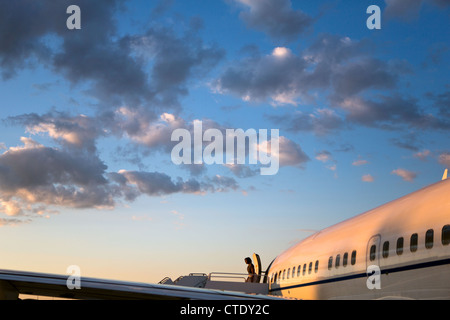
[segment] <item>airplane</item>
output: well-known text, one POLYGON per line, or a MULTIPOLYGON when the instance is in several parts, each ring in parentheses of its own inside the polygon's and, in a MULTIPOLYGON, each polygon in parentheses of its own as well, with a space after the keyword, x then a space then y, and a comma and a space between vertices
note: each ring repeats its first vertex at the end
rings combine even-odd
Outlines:
POLYGON ((211 280, 211 275, 192 274, 174 282, 168 279, 157 284, 152 284, 89 278, 80 278, 80 288, 75 290, 67 285, 68 276, 8 270, 0 270, 0 299, 18 299, 19 294, 26 294, 77 299, 101 299, 202 300, 300 300, 407 299, 450 299, 450 183, 446 170, 441 181, 315 233, 278 255, 263 273, 259 255, 253 254, 257 276, 263 283, 233 283, 220 287, 224 282, 211 280), (266 290, 252 292, 257 286, 266 290))
POLYGON ((272 295, 306 300, 345 299, 450 299, 450 180, 445 169, 442 181, 320 231, 303 240, 276 257, 268 270, 270 286, 269 291, 272 295))

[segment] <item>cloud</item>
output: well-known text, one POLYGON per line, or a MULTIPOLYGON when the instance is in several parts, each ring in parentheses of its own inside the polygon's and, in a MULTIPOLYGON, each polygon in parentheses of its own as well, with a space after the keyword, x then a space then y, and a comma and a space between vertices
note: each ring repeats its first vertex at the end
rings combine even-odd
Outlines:
POLYGON ((364 182, 368 182, 370 183, 374 181, 374 177, 372 175, 368 174, 362 176, 362 181, 364 182))
POLYGON ((296 106, 299 92, 297 92, 299 77, 303 74, 306 67, 305 61, 301 58, 293 54, 289 49, 277 47, 273 50, 271 54, 262 56, 253 56, 233 63, 229 65, 221 76, 213 82, 213 88, 217 93, 224 94, 230 93, 238 96, 245 101, 263 102, 270 98, 274 105, 291 104, 296 106))
POLYGON ((85 150, 89 152, 96 152, 96 140, 101 136, 105 136, 106 133, 99 124, 97 119, 83 115, 72 116, 65 112, 59 112, 55 110, 43 115, 39 115, 35 113, 21 115, 8 118, 9 123, 25 125, 28 132, 34 135, 39 134, 46 134, 63 145, 69 148, 76 148, 81 150, 85 150))
POLYGON ((450 118, 447 111, 447 94, 435 95, 429 94, 438 108, 440 114, 425 112, 424 105, 419 99, 396 92, 401 76, 412 74, 412 69, 408 62, 401 60, 382 60, 370 56, 371 43, 363 40, 356 41, 349 38, 326 34, 318 36, 312 45, 297 54, 285 46, 274 48, 270 54, 253 54, 230 63, 216 80, 212 82, 212 89, 219 94, 230 94, 236 96, 249 103, 260 104, 269 103, 274 106, 290 106, 301 107, 313 105, 320 105, 311 112, 296 109, 285 114, 270 115, 266 117, 278 124, 282 124, 283 129, 295 132, 311 132, 317 135, 328 135, 344 128, 350 128, 354 125, 389 130, 411 128, 425 130, 450 130, 450 118))
POLYGON ((443 129, 448 130, 450 127, 448 121, 436 117, 431 114, 424 112, 419 105, 417 100, 412 98, 404 98, 398 95, 386 96, 388 95, 381 95, 376 99, 367 99, 359 97, 348 97, 340 101, 335 102, 342 110, 346 112, 346 119, 351 122, 369 127, 375 127, 389 129, 401 128, 405 126, 413 128, 426 129, 443 129))
POLYGON ((387 17, 392 18, 400 18, 410 20, 417 17, 423 2, 423 0, 385 0, 386 6, 385 13, 387 17))
POLYGON ((334 177, 337 178, 337 172, 336 174, 337 168, 337 163, 330 152, 326 150, 322 150, 324 151, 316 152, 316 156, 315 159, 324 163, 328 163, 325 167, 327 169, 332 171, 335 172, 334 177))
POLYGON ((393 72, 393 67, 389 64, 383 61, 372 58, 364 58, 349 64, 339 65, 331 77, 336 94, 346 96, 354 95, 365 90, 374 89, 387 89, 395 87, 398 80, 398 74, 393 72))
POLYGON ((366 160, 360 159, 355 161, 351 164, 354 166, 361 166, 366 164, 369 162, 366 160))
POLYGON ((400 177, 405 181, 412 182, 417 176, 417 174, 415 172, 409 171, 405 169, 400 168, 395 170, 394 170, 390 173, 400 177))
POLYGON ((75 208, 104 208, 113 206, 114 202, 108 182, 104 176, 106 166, 96 155, 87 155, 83 153, 72 153, 54 148, 46 147, 28 138, 22 138, 23 146, 9 148, 0 157, 0 199, 3 205, 3 212, 9 215, 19 215, 26 211, 33 212, 36 204, 52 205, 75 208))
POLYGON ((30 221, 29 219, 21 220, 23 219, 9 218, 0 218, 0 227, 7 226, 13 226, 26 223, 29 223, 30 221))
POLYGON ((428 96, 433 100, 435 105, 439 110, 439 114, 440 116, 445 118, 446 119, 450 119, 450 90, 446 91, 442 93, 436 94, 429 93, 428 96))
POLYGON ((279 162, 280 166, 291 166, 303 168, 304 164, 310 160, 310 159, 298 144, 291 140, 283 136, 279 136, 279 162))
POLYGON ((443 8, 450 5, 448 1, 444 0, 385 0, 386 6, 385 13, 388 18, 399 18, 406 21, 410 21, 417 18, 421 9, 423 5, 428 4, 432 4, 437 6, 443 8))
POLYGON ((134 186, 140 192, 137 194, 145 194, 151 196, 158 196, 176 193, 196 193, 201 192, 200 183, 194 179, 186 181, 180 179, 173 181, 171 177, 163 173, 155 172, 143 172, 122 170, 116 173, 126 179, 122 183, 128 186, 134 186))
POLYGON ((324 109, 317 109, 310 113, 297 110, 291 114, 287 113, 283 115, 269 115, 266 117, 279 125, 283 125, 283 129, 293 132, 312 132, 319 136, 323 136, 342 128, 346 126, 343 117, 338 114, 335 110, 323 108, 324 109))
POLYGON ((189 31, 182 35, 177 35, 172 29, 152 27, 145 34, 126 37, 123 41, 130 47, 137 56, 150 62, 146 65, 150 67, 149 78, 150 88, 154 102, 163 106, 178 106, 178 98, 187 94, 187 89, 186 84, 192 78, 199 78, 203 76, 216 66, 219 61, 225 56, 225 51, 214 44, 210 45, 206 44, 198 37, 194 31, 189 31))
POLYGON ((318 160, 325 163, 331 161, 333 161, 333 158, 330 152, 326 150, 322 150, 324 151, 316 152, 316 160, 318 160))
MULTIPOLYGON (((265 155, 270 154, 270 166, 275 166, 274 162, 277 163, 279 167, 294 167, 304 169, 306 163, 311 160, 302 149, 300 145, 284 136, 279 136, 277 140, 272 141, 277 142, 279 147, 278 154, 269 152, 267 151, 271 149, 271 144, 272 140, 264 141, 256 145, 256 149, 259 153, 259 155, 263 154, 265 155)), ((248 178, 260 174, 261 167, 265 167, 265 165, 253 165, 231 164, 224 164, 236 177, 243 178, 248 178)), ((245 153, 249 153, 247 149, 245 153)))
POLYGON ((241 178, 246 178, 255 176, 260 174, 260 170, 256 169, 252 169, 250 166, 237 164, 224 164, 224 166, 228 168, 236 177, 241 178))
POLYGON ((11 147, 0 155, 0 212, 10 216, 18 217, 19 221, 26 221, 22 217, 31 218, 55 212, 54 208, 67 208, 84 209, 88 208, 107 209, 112 209, 122 200, 129 202, 142 195, 153 196, 169 195, 174 193, 203 194, 210 192, 224 192, 238 189, 240 185, 232 178, 222 176, 206 177, 201 180, 192 179, 184 180, 180 178, 173 179, 164 173, 157 172, 135 171, 122 170, 118 172, 108 172, 105 164, 95 153, 81 152, 75 148, 66 148, 62 149, 47 147, 29 138, 21 138, 23 146, 11 147))
POLYGON ((104 108, 116 108, 122 105, 127 105, 132 107, 144 105, 148 108, 155 109, 163 107, 179 108, 179 98, 187 93, 187 82, 198 75, 203 75, 214 67, 224 54, 222 49, 204 43, 191 28, 182 35, 169 28, 150 27, 140 34, 124 35, 117 35, 115 14, 124 8, 125 0, 100 0, 96 1, 82 0, 73 1, 63 0, 55 2, 50 0, 34 1, 25 0, 15 3, 8 1, 2 1, 0 7, 0 69, 4 79, 9 79, 22 69, 28 67, 34 63, 44 66, 62 76, 74 86, 89 83, 90 87, 85 92, 97 100, 97 104, 104 108), (66 8, 72 4, 76 4, 82 8, 82 29, 74 32, 66 28, 66 8))
POLYGON ((438 158, 439 163, 442 164, 448 168, 450 168, 450 154, 449 152, 445 152, 441 154, 440 154, 438 158))
POLYGON ((268 102, 275 106, 286 105, 296 106, 317 102, 319 96, 326 94, 330 96, 332 105, 340 100, 373 90, 391 90, 396 87, 399 74, 409 73, 410 69, 406 62, 398 61, 385 61, 373 58, 367 57, 369 45, 364 41, 355 41, 350 38, 327 34, 321 34, 310 47, 297 54, 285 47, 275 47, 269 55, 255 54, 230 63, 216 80, 211 83, 215 93, 236 95, 246 102, 261 103, 268 102))
MULTIPOLYGON (((161 150, 168 153, 172 151, 173 146, 178 142, 171 141, 171 136, 174 130, 181 128, 186 130, 192 135, 191 143, 194 143, 194 121, 201 121, 203 133, 209 129, 218 129, 222 135, 223 141, 223 146, 226 146, 227 128, 224 126, 210 119, 194 120, 189 122, 172 114, 164 113, 156 121, 151 117, 147 118, 140 112, 136 112, 127 108, 120 108, 115 119, 116 126, 120 126, 119 132, 125 132, 125 136, 135 143, 151 150, 161 150)), ((279 149, 278 161, 281 166, 301 166, 309 160, 308 156, 306 155, 298 144, 283 136, 278 137, 279 149)), ((235 176, 240 177, 252 177, 256 170, 246 166, 238 165, 224 165, 230 169, 235 176)), ((184 165, 183 168, 188 170, 195 175, 205 172, 205 167, 196 165, 184 165)), ((245 149, 245 155, 248 156, 248 145, 246 142, 245 149)), ((227 150, 225 152, 236 154, 237 150, 227 150)), ((203 147, 207 146, 207 142, 203 142, 203 147)), ((266 145, 264 145, 262 150, 266 150, 266 145)))
POLYGON ((419 141, 419 136, 416 132, 412 131, 404 135, 404 137, 399 137, 391 138, 390 141, 396 146, 403 149, 409 150, 415 152, 419 152, 420 148, 421 143, 423 142, 419 141))
POLYGON ((113 133, 120 137, 124 137, 129 139, 135 143, 146 147, 153 150, 160 149, 168 151, 173 144, 171 141, 171 136, 173 131, 178 128, 187 128, 188 124, 181 118, 171 113, 163 113, 157 117, 154 114, 140 108, 136 109, 135 108, 121 107, 113 115, 109 124, 113 133))
POLYGON ((229 190, 237 190, 239 187, 238 183, 232 178, 224 176, 218 175, 216 175, 205 181, 209 181, 209 185, 206 185, 206 189, 211 189, 213 193, 214 192, 216 191, 221 192, 225 192, 229 190))
MULTIPOLYGON (((272 166, 274 161, 278 163, 280 167, 286 166, 290 166, 300 168, 304 168, 305 163, 311 160, 310 159, 300 146, 300 145, 289 139, 284 136, 278 136, 278 142, 279 149, 278 154, 274 153, 270 153, 271 161, 272 166)), ((267 140, 257 145, 256 149, 263 153, 267 153, 267 150, 271 150, 271 140, 267 140)))
POLYGON ((313 22, 313 18, 299 10, 294 10, 290 0, 234 0, 248 8, 248 10, 240 12, 240 17, 247 25, 249 27, 266 33, 275 40, 279 40, 281 38, 287 40, 295 40, 309 28, 313 22))
POLYGON ((413 155, 414 157, 419 159, 423 161, 424 161, 431 155, 431 151, 426 149, 427 150, 424 150, 420 152, 418 152, 413 155))

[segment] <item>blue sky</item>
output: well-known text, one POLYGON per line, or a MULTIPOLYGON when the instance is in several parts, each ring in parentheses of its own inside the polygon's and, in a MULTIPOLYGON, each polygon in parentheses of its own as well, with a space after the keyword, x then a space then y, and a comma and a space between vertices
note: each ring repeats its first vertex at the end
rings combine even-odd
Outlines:
POLYGON ((243 258, 257 251, 266 267, 280 252, 311 233, 440 180, 444 169, 450 166, 450 149, 447 141, 450 128, 450 51, 449 4, 446 0, 298 1, 283 0, 151 1, 20 1, 0 1, 0 85, 1 98, 0 213, 3 268, 64 274, 69 265, 79 265, 83 276, 150 282, 193 272, 246 272, 243 258), (175 165, 171 160, 171 133, 176 129, 192 130, 194 120, 201 120, 205 128, 228 129, 278 129, 280 133, 280 169, 276 175, 260 176, 259 165, 175 165), (73 3, 81 8, 81 30, 66 29, 66 8, 73 3), (366 7, 377 4, 381 10, 381 30, 368 30, 366 7))

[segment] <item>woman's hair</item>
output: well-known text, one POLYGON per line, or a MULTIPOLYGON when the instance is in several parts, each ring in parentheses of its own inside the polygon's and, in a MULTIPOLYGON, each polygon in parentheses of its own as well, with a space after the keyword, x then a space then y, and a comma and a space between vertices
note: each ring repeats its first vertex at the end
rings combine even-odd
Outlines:
POLYGON ((248 257, 247 257, 244 259, 247 264, 250 264, 251 263, 251 259, 248 257))

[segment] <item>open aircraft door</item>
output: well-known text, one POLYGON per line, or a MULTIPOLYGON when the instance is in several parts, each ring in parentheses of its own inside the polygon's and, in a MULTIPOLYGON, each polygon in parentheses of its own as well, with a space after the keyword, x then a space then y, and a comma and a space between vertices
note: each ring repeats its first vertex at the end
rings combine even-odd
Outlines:
POLYGON ((258 254, 254 253, 253 256, 253 261, 255 268, 256 278, 254 282, 259 283, 261 278, 262 268, 262 266, 260 258, 258 254))

